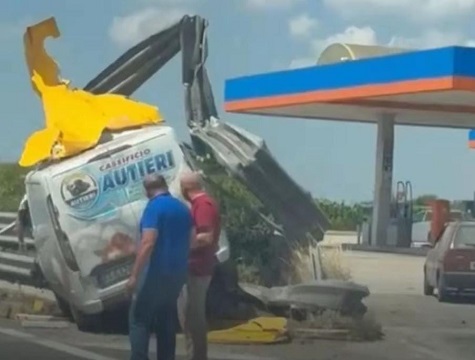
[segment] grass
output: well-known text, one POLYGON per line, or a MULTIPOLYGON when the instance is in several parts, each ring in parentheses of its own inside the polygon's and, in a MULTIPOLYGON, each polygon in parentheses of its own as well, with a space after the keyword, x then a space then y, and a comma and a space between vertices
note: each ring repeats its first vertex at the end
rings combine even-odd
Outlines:
MULTIPOLYGON (((290 274, 286 274, 287 284, 296 284, 311 281, 315 279, 314 271, 313 258, 318 259, 318 253, 320 256, 321 266, 324 276, 328 279, 351 280, 351 271, 345 264, 342 247, 338 245, 318 244, 315 242, 308 246, 299 246, 294 248, 291 253, 290 260, 290 264, 285 262, 290 269, 290 274)), ((262 270, 258 266, 246 265, 238 263, 237 268, 240 282, 262 285, 263 268, 262 270)))
POLYGON ((345 280, 347 281, 351 280, 351 272, 344 262, 342 246, 337 246, 323 245, 314 243, 309 246, 296 248, 293 252, 292 260, 293 274, 292 283, 298 283, 311 281, 315 279, 314 270, 314 264, 313 259, 317 259, 320 258, 322 271, 324 278, 331 279, 345 280))
POLYGON ((236 267, 237 267, 239 282, 252 284, 259 285, 262 283, 259 270, 257 267, 237 263, 236 267))

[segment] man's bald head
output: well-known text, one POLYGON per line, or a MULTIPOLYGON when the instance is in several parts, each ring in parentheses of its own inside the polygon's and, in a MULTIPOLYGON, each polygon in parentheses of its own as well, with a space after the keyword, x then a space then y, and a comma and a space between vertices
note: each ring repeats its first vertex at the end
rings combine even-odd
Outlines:
POLYGON ((168 191, 168 187, 167 183, 165 179, 162 175, 155 173, 151 174, 149 174, 144 177, 143 182, 144 189, 145 189, 148 197, 150 198, 161 192, 168 191))
POLYGON ((201 175, 197 172, 192 172, 190 171, 183 174, 180 179, 180 183, 182 194, 185 198, 185 199, 189 200, 194 194, 199 193, 203 191, 203 184, 201 175))
POLYGON ((201 175, 197 172, 192 172, 190 171, 185 173, 181 175, 180 181, 181 185, 187 189, 192 190, 202 190, 202 187, 203 188, 201 175))

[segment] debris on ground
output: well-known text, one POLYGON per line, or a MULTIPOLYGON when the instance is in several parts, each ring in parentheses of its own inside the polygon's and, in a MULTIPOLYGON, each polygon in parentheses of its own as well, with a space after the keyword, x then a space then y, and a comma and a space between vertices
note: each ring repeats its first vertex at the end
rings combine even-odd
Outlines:
POLYGON ((62 329, 67 328, 70 326, 70 322, 66 321, 34 321, 24 320, 22 321, 21 322, 21 326, 27 328, 59 329, 62 329))
POLYGON ((298 328, 293 330, 293 338, 299 338, 297 339, 308 340, 306 339, 313 340, 317 339, 320 340, 347 340, 350 335, 350 330, 346 329, 314 329, 302 328, 298 328))
POLYGON ((66 318, 57 316, 49 315, 44 315, 26 314, 20 313, 15 316, 16 320, 20 321, 22 327, 35 328, 47 328, 51 329, 66 328, 70 326, 70 321, 66 318))
POLYGON ((267 288, 262 286, 247 284, 240 284, 241 288, 261 303, 261 307, 268 310, 276 315, 283 313, 290 315, 290 308, 300 310, 302 314, 309 312, 321 312, 325 310, 334 310, 348 316, 362 316, 366 311, 366 307, 361 300, 369 295, 369 291, 367 287, 347 281, 337 280, 318 280, 312 282, 288 286, 267 288))
POLYGON ((289 333, 287 327, 287 319, 279 317, 259 317, 241 325, 225 330, 219 330, 208 332, 208 340, 210 343, 229 344, 237 344, 241 345, 246 344, 272 344, 286 342, 290 341, 289 333))
POLYGON ((292 340, 297 340, 305 341, 314 339, 356 341, 372 341, 381 339, 383 335, 382 328, 371 313, 367 313, 367 308, 363 301, 370 293, 368 287, 352 282, 350 269, 345 264, 341 247, 328 244, 323 245, 315 243, 307 248, 300 247, 294 250, 294 256, 292 264, 294 273, 291 285, 269 288, 253 284, 240 284, 241 288, 257 300, 257 306, 262 310, 275 316, 282 316, 289 319, 288 327, 292 340))
POLYGON ((22 290, 21 285, 16 289, 0 289, 0 318, 16 319, 18 314, 45 315, 51 315, 60 314, 60 312, 55 301, 29 294, 25 294, 22 290))
POLYGON ((338 340, 351 341, 374 341, 381 340, 384 336, 381 324, 377 322, 375 317, 372 313, 368 313, 361 317, 353 317, 343 316, 337 312, 328 310, 318 315, 313 314, 303 321, 299 321, 293 319, 289 321, 289 331, 293 339, 307 340, 312 339, 338 340))

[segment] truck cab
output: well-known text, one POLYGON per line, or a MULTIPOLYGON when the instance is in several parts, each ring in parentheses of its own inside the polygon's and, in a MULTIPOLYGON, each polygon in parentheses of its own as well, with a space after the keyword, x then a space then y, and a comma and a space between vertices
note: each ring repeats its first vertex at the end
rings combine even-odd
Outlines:
MULTIPOLYGON (((113 135, 113 139, 71 158, 45 165, 29 173, 25 181, 27 197, 37 255, 38 263, 45 278, 61 304, 69 310, 80 328, 85 319, 126 302, 125 284, 135 257, 139 235, 139 220, 147 200, 142 189, 142 180, 145 175, 157 172, 165 176, 171 193, 181 199, 179 174, 193 167, 180 145, 171 127, 161 125, 126 131, 113 135)), ((229 257, 229 247, 224 233, 217 254, 220 261, 226 261, 229 257)))

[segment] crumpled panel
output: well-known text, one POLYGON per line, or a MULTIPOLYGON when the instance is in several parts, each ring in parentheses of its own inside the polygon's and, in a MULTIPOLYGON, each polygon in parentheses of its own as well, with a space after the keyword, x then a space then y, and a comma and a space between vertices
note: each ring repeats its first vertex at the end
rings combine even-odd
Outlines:
MULTIPOLYGON (((44 83, 48 85, 57 85, 62 82, 59 75, 59 67, 55 60, 49 56, 44 47, 45 40, 49 37, 57 38, 61 35, 55 19, 52 17, 27 28, 23 37, 25 57, 28 69, 30 80, 33 75, 33 70, 39 73, 43 79, 44 83)), ((41 95, 32 81, 32 86, 35 92, 40 96, 41 95)))
POLYGON ((59 31, 53 18, 28 28, 24 36, 25 52, 33 88, 42 100, 45 119, 45 128, 34 133, 27 139, 19 164, 27 168, 52 157, 57 158, 69 157, 96 146, 104 130, 121 130, 151 124, 156 124, 164 120, 156 107, 129 99, 120 95, 111 94, 95 95, 82 90, 70 88, 68 82, 59 79, 56 62, 44 51, 44 39, 49 36, 59 37, 59 31))

